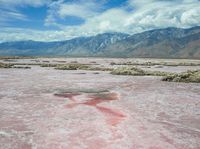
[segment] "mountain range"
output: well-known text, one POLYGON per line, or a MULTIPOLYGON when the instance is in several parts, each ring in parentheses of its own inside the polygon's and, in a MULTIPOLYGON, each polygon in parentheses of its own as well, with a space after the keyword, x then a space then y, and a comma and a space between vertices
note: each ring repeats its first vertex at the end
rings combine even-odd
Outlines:
POLYGON ((121 33, 107 33, 99 34, 95 36, 87 37, 80 37, 69 40, 52 42, 48 42, 30 41, 32 40, 24 41, 18 41, 6 42, 0 43, 0 55, 5 56, 55 56, 78 57, 136 57, 159 58, 200 58, 200 26, 184 29, 171 27, 162 29, 158 29, 147 31, 140 33, 132 35, 121 33))

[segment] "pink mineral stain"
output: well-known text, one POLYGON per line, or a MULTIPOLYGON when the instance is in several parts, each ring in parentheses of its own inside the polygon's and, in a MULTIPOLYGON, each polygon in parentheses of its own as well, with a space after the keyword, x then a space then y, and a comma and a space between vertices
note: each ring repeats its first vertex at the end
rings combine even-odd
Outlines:
POLYGON ((119 99, 117 94, 115 93, 106 93, 102 94, 90 95, 88 97, 91 99, 87 101, 83 104, 94 106, 95 106, 103 102, 109 102, 113 100, 118 100, 119 99))
POLYGON ((79 105, 81 103, 72 103, 65 105, 65 108, 69 108, 67 109, 73 108, 79 105))
POLYGON ((112 108, 101 106, 99 106, 99 104, 105 102, 109 102, 113 100, 117 100, 119 99, 117 94, 115 93, 105 93, 103 94, 99 94, 87 96, 91 99, 87 101, 82 103, 82 104, 94 107, 104 115, 106 119, 106 122, 108 125, 115 126, 121 122, 125 116, 121 111, 112 109, 112 108))
MULTIPOLYGON (((65 108, 70 109, 77 107, 75 106, 80 106, 82 105, 92 107, 97 109, 105 118, 105 122, 109 129, 110 129, 112 136, 112 141, 114 141, 123 138, 123 135, 116 130, 118 129, 116 126, 123 121, 126 116, 124 113, 119 110, 114 109, 100 105, 101 103, 108 102, 115 100, 118 100, 119 98, 117 93, 111 93, 107 92, 109 93, 90 94, 86 94, 86 96, 84 95, 88 100, 82 101, 76 99, 78 98, 74 96, 82 95, 78 93, 71 93, 55 94, 55 96, 67 98, 72 101, 70 103, 66 105, 65 104, 65 108)), ((96 140, 96 142, 92 141, 93 142, 87 142, 89 146, 88 145, 88 149, 94 149, 92 148, 100 149, 104 148, 106 145, 106 143, 101 141, 104 141, 100 139, 101 140, 96 140)), ((71 146, 76 146, 77 141, 78 140, 74 139, 78 137, 70 137, 73 138, 70 143, 72 143, 71 146)), ((86 141, 85 139, 80 136, 80 133, 78 139, 80 139, 86 141)))
POLYGON ((108 125, 115 126, 121 122, 125 116, 123 113, 117 110, 115 110, 105 107, 100 106, 96 106, 97 109, 103 113, 106 118, 106 121, 108 125))
POLYGON ((161 139, 168 143, 172 145, 174 145, 174 141, 163 134, 161 132, 160 135, 161 139))
POLYGON ((104 115, 106 119, 106 123, 111 126, 115 126, 121 122, 126 116, 121 111, 112 109, 112 108, 102 106, 98 105, 105 102, 109 102, 114 100, 118 100, 119 98, 117 93, 103 93, 88 95, 87 98, 89 99, 83 102, 78 102, 75 98, 75 96, 82 95, 79 93, 61 93, 59 94, 53 94, 56 96, 70 99, 73 102, 64 106, 66 107, 64 108, 73 108, 77 106, 82 105, 91 106, 95 108, 99 111, 104 115))

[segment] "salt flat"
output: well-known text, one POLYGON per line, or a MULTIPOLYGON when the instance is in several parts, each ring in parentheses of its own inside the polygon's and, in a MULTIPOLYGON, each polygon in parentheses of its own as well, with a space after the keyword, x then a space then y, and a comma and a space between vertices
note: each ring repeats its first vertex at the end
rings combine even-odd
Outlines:
MULTIPOLYGON (((126 76, 112 75, 108 72, 98 71, 72 70, 56 70, 52 68, 43 68, 39 66, 31 66, 31 69, 0 69, 0 148, 3 149, 200 149, 200 83, 185 83, 167 82, 161 81, 161 77, 151 76, 126 76)), ((52 63, 56 61, 77 61, 80 63, 91 63, 99 66, 110 67, 117 67, 109 65, 113 61, 120 62, 128 60, 108 59, 71 59, 47 58, 45 59, 39 58, 40 61, 49 61, 52 63)), ((176 71, 181 72, 190 69, 199 69, 199 66, 181 66, 175 67, 165 66, 161 68, 156 68, 152 65, 152 69, 161 70, 172 72, 176 71)), ((18 62, 32 63, 34 60, 15 60, 18 62)))

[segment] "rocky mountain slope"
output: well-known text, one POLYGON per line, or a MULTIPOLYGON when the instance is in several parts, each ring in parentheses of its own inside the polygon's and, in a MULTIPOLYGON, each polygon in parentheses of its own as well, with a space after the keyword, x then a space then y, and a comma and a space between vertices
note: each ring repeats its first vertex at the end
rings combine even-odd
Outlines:
POLYGON ((120 33, 105 33, 90 37, 80 37, 73 39, 64 41, 52 42, 23 41, 11 42, 5 42, 0 44, 0 55, 12 55, 45 56, 90 56, 113 57, 142 57, 165 58, 200 58, 200 27, 195 27, 187 29, 175 28, 171 28, 159 29, 153 30, 131 35, 120 33))

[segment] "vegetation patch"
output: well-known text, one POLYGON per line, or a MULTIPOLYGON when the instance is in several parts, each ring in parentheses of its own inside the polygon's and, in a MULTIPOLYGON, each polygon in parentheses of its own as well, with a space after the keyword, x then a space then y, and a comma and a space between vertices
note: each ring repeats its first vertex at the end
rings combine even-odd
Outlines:
POLYGON ((5 63, 0 63, 0 68, 11 68, 15 65, 11 64, 5 63))
POLYGON ((0 56, 0 60, 5 60, 18 59, 35 59, 37 57, 25 56, 0 56))
POLYGON ((57 64, 57 66, 55 66, 55 69, 62 70, 83 70, 98 71, 110 71, 114 70, 111 68, 97 67, 93 67, 89 65, 85 64, 79 64, 73 63, 75 64, 64 64, 60 65, 62 64, 57 64))
POLYGON ((41 63, 10 63, 8 64, 17 65, 31 65, 29 66, 39 65, 39 66, 43 64, 41 63))
POLYGON ((14 66, 11 68, 24 69, 31 69, 31 67, 27 66, 14 66))
POLYGON ((139 76, 144 75, 145 71, 139 68, 133 67, 121 67, 117 68, 112 71, 111 70, 111 74, 118 75, 132 75, 139 76))
POLYGON ((44 64, 43 62, 42 64, 38 64, 42 67, 59 67, 60 65, 61 64, 56 64, 46 63, 44 64))
POLYGON ((85 70, 98 71, 113 71, 113 68, 109 68, 101 67, 89 67, 85 70))
POLYGON ((111 70, 111 74, 116 75, 125 75, 140 76, 165 76, 171 74, 173 74, 168 72, 152 71, 146 71, 136 67, 120 67, 118 68, 117 68, 112 71, 111 70))
POLYGON ((60 70, 85 70, 89 68, 89 66, 82 64, 65 64, 63 65, 59 65, 55 67, 55 69, 60 70))
POLYGON ((53 62, 62 63, 66 63, 67 61, 55 60, 53 60, 53 62))
POLYGON ((190 62, 185 62, 175 63, 169 62, 171 63, 162 63, 162 65, 166 66, 170 66, 174 67, 179 66, 200 66, 200 63, 195 62, 197 63, 192 62, 194 63, 190 62))
POLYGON ((0 63, 0 68, 13 68, 26 69, 30 69, 32 67, 24 66, 15 66, 14 64, 8 63, 0 63))
POLYGON ((127 62, 119 63, 111 62, 110 65, 136 65, 147 66, 151 66, 158 65, 161 63, 147 62, 141 62, 143 63, 139 62, 129 62, 131 61, 127 62))
POLYGON ((53 67, 58 70, 84 70, 99 71, 110 71, 114 70, 112 68, 96 67, 92 67, 91 64, 83 64, 75 63, 71 64, 73 63, 65 64, 60 64, 56 63, 58 64, 48 63, 11 63, 14 65, 38 65, 42 67, 53 67))
POLYGON ((162 80, 162 81, 177 82, 183 82, 187 83, 191 82, 196 83, 200 83, 200 70, 195 70, 197 71, 189 71, 178 74, 173 74, 165 76, 162 80))
POLYGON ((49 61, 45 60, 41 62, 47 63, 51 62, 49 61))
POLYGON ((165 66, 170 66, 174 67, 179 66, 200 66, 200 62, 149 62, 151 61, 145 62, 129 62, 131 61, 127 62, 119 63, 111 62, 110 65, 133 65, 148 66, 153 66, 157 65, 160 66, 158 65, 165 66))

